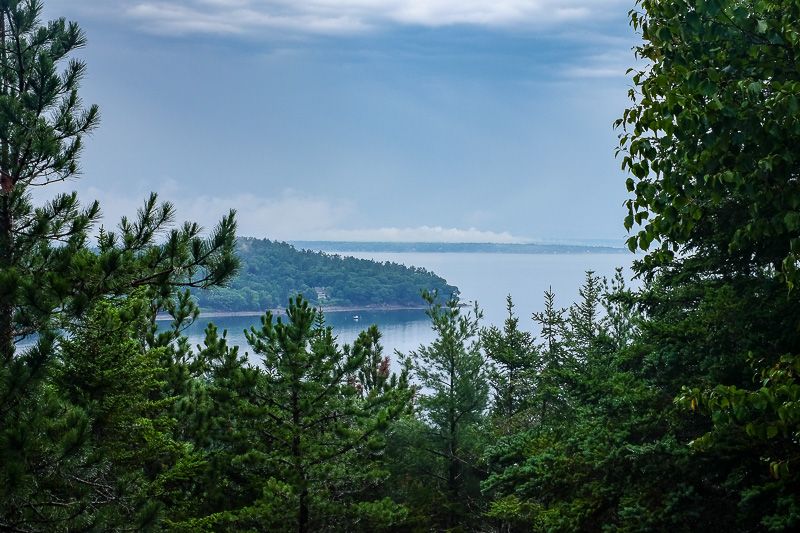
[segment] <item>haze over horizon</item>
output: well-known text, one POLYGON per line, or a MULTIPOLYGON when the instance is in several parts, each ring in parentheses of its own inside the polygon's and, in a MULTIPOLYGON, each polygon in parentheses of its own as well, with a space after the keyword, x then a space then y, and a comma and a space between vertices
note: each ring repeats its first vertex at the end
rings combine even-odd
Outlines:
POLYGON ((79 22, 90 42, 80 55, 89 64, 82 94, 85 102, 101 105, 101 127, 86 141, 82 179, 66 184, 85 200, 99 199, 110 226, 123 214, 132 214, 151 189, 176 204, 179 220, 196 220, 208 228, 231 207, 238 210, 240 235, 283 240, 434 242, 518 242, 603 240, 624 243, 624 175, 613 155, 618 137, 611 124, 628 104, 626 68, 635 64, 631 48, 637 41, 626 20, 631 1, 609 0, 426 0, 183 0, 161 1, 117 0, 50 0, 44 18, 63 17, 79 22))

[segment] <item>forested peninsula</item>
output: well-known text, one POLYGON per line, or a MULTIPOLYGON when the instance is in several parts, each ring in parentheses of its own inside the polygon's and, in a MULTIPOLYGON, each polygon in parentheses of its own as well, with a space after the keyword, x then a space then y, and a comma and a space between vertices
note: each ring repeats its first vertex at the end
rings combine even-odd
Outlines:
POLYGON ((301 295, 314 305, 325 307, 343 307, 356 309, 379 308, 420 308, 424 302, 421 298, 422 291, 435 291, 446 297, 458 294, 458 288, 428 270, 387 262, 378 262, 308 250, 299 250, 287 243, 255 238, 238 238, 236 252, 241 264, 238 274, 226 286, 196 292, 197 303, 203 312, 248 312, 279 308, 285 305, 290 297, 301 295))

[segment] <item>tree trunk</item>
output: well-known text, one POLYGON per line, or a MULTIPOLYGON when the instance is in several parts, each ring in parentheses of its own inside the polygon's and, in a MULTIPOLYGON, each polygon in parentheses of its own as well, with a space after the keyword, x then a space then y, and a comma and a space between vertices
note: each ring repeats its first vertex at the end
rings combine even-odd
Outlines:
POLYGON ((455 510, 459 503, 459 478, 461 466, 457 456, 457 423, 454 415, 451 411, 450 423, 449 448, 448 453, 449 457, 447 486, 450 499, 447 524, 449 529, 455 527, 457 522, 455 510))
MULTIPOLYGON (((4 273, 9 272, 13 264, 13 241, 11 208, 9 195, 3 191, 0 195, 0 270, 4 273)), ((0 357, 4 363, 10 362, 14 354, 14 330, 13 317, 14 311, 13 296, 9 294, 0 294, 0 357)))
POLYGON ((292 377, 294 381, 291 398, 292 414, 292 429, 294 433, 292 440, 292 452, 295 474, 300 484, 298 507, 298 533, 307 533, 309 525, 308 490, 308 485, 305 470, 302 465, 301 434, 303 430, 301 426, 301 411, 299 399, 299 379, 294 372, 292 377))
POLYGON ((507 407, 507 411, 506 416, 509 417, 513 416, 514 412, 515 379, 516 379, 513 368, 509 368, 508 375, 508 388, 507 407))
MULTIPOLYGON (((9 148, 7 142, 3 141, 0 145, 0 272, 9 272, 14 263, 13 221, 12 210, 12 196, 15 182, 9 172, 9 148)), ((0 357, 6 365, 13 358, 14 350, 13 297, 8 294, 0 294, 0 357)), ((7 91, 5 75, 7 57, 5 44, 6 40, 6 27, 5 12, 0 10, 0 93, 5 95, 7 91)))
POLYGON ((298 525, 298 533, 308 533, 309 521, 308 496, 308 488, 304 485, 300 493, 299 502, 298 525))

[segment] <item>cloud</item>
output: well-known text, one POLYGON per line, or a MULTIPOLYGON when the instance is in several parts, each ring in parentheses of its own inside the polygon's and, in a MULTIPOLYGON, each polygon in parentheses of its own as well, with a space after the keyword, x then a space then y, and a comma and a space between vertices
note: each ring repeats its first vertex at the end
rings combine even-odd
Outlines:
POLYGON ((584 58, 580 64, 574 64, 565 66, 562 71, 562 75, 567 78, 583 79, 600 78, 614 78, 627 77, 626 71, 630 67, 633 60, 632 55, 629 51, 625 50, 593 55, 584 58))
POLYGON ((558 26, 572 21, 603 17, 609 6, 621 4, 621 0, 335 0, 199 0, 143 1, 139 0, 128 4, 125 13, 131 18, 139 21, 143 29, 158 33, 177 34, 217 34, 226 35, 249 34, 273 30, 318 34, 350 34, 392 25, 418 26, 431 28, 460 25, 494 28, 534 28, 558 26))
MULTIPOLYGON (((232 208, 237 210, 238 235, 261 237, 280 240, 289 240, 301 238, 311 238, 343 222, 353 211, 353 205, 344 201, 336 202, 304 195, 288 189, 273 197, 263 197, 248 193, 238 193, 225 196, 191 195, 170 180, 159 189, 159 197, 174 204, 176 211, 176 222, 188 220, 197 222, 207 229, 211 228, 232 208)), ((90 199, 99 200, 104 216, 103 223, 108 227, 115 227, 122 216, 132 217, 143 203, 146 193, 139 197, 100 190, 92 187, 79 195, 84 202, 90 199)))
POLYGON ((320 233, 320 240, 368 242, 372 241, 389 242, 444 242, 467 243, 517 243, 528 242, 524 239, 513 235, 507 232, 497 232, 481 230, 474 228, 465 229, 453 228, 447 228, 439 226, 418 226, 420 227, 366 229, 348 230, 331 230, 320 233))
POLYGON ((294 10, 285 11, 272 8, 272 3, 263 6, 261 2, 212 2, 199 0, 180 2, 145 2, 137 4, 127 10, 127 15, 142 22, 142 28, 158 33, 179 34, 219 34, 226 35, 251 33, 261 30, 277 29, 322 34, 337 34, 363 31, 368 28, 363 21, 347 14, 325 13, 319 14, 294 10))
MULTIPOLYGON (((468 242, 517 243, 526 241, 507 232, 495 232, 470 228, 466 229, 426 226, 399 228, 388 227, 373 229, 342 229, 357 210, 350 201, 338 201, 310 196, 288 189, 273 197, 263 197, 248 193, 239 193, 225 196, 191 195, 175 182, 167 179, 158 191, 160 199, 168 199, 175 205, 177 222, 188 220, 197 222, 209 230, 233 207, 237 210, 238 235, 282 240, 382 241, 393 242, 468 242)), ((103 223, 108 229, 115 227, 122 216, 133 217, 141 206, 147 194, 137 196, 116 193, 91 187, 80 193, 80 197, 85 203, 95 199, 99 201, 104 215, 103 223)))

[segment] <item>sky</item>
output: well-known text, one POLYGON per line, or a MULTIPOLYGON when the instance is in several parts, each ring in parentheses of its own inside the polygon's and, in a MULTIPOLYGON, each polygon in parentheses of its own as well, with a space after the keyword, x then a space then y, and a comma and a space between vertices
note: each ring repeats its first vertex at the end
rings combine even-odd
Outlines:
POLYGON ((633 0, 45 0, 45 18, 65 17, 78 22, 87 34, 88 44, 78 55, 89 67, 80 92, 84 102, 100 105, 102 123, 87 141, 81 162, 82 176, 66 185, 85 200, 100 199, 107 225, 134 212, 151 190, 175 204, 179 220, 194 220, 210 228, 229 208, 237 209, 240 235, 285 240, 358 240, 499 242, 624 240, 625 175, 613 153, 619 140, 612 124, 629 103, 627 68, 634 64, 632 48, 638 42, 626 19, 633 0))

